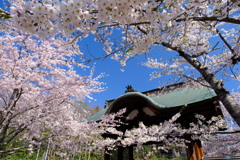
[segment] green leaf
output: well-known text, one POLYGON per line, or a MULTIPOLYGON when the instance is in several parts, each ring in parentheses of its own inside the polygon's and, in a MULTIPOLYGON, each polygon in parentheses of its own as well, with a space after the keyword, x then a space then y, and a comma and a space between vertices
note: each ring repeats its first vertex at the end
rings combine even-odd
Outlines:
POLYGON ((4 19, 8 19, 12 17, 10 15, 6 15, 2 18, 4 19))
POLYGON ((129 53, 132 49, 133 51, 133 47, 129 47, 126 51, 126 53, 129 53))

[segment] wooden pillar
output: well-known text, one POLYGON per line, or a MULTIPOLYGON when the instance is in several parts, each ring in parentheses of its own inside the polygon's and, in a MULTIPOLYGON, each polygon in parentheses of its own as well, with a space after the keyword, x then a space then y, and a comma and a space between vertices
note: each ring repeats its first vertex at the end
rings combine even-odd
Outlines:
POLYGON ((123 160, 123 147, 122 146, 118 146, 118 153, 117 158, 118 156, 117 160, 123 160))
POLYGON ((194 150, 194 145, 192 140, 190 140, 190 143, 186 143, 187 148, 186 149, 187 155, 187 159, 190 160, 196 160, 196 158, 194 150))
POLYGON ((195 140, 197 146, 199 151, 199 154, 200 158, 204 157, 204 153, 202 145, 200 140, 195 140))
POLYGON ((104 156, 104 160, 110 160, 110 156, 109 152, 107 148, 105 148, 104 156))
MULTIPOLYGON (((121 146, 118 146, 117 155, 117 160, 123 160, 124 156, 123 155, 127 153, 126 151, 124 154, 124 150, 128 149, 126 150, 128 150, 128 155, 124 155, 127 156, 128 160, 134 160, 133 147, 134 146, 130 146, 126 148, 125 148, 121 146)), ((109 154, 106 154, 105 152, 104 159, 105 160, 110 160, 110 158, 109 154)))
POLYGON ((129 160, 134 160, 133 147, 134 146, 129 146, 128 148, 129 156, 129 160))
POLYGON ((195 152, 196 160, 200 160, 201 158, 201 152, 199 147, 196 141, 192 142, 194 143, 194 148, 195 152))
POLYGON ((186 143, 187 147, 186 152, 187 150, 187 156, 188 160, 201 160, 202 158, 203 156, 204 158, 203 147, 202 149, 201 141, 199 140, 190 140, 190 143, 186 143))

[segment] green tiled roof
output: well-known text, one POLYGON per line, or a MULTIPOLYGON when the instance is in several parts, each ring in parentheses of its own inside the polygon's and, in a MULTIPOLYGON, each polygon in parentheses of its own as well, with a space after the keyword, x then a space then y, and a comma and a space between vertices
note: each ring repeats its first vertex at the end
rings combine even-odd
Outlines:
POLYGON ((163 105, 167 108, 179 106, 190 104, 197 102, 203 101, 204 100, 209 99, 216 96, 215 92, 213 90, 206 87, 202 88, 204 89, 197 89, 191 88, 173 92, 170 92, 161 96, 151 97, 152 100, 159 104, 163 105))
POLYGON ((92 116, 87 119, 88 122, 92 122, 101 120, 101 116, 102 118, 103 114, 104 116, 107 110, 107 108, 105 108, 101 110, 92 116))
POLYGON ((184 89, 177 91, 168 92, 168 93, 153 97, 149 97, 139 92, 129 92, 122 95, 114 100, 112 104, 108 107, 101 110, 99 112, 87 119, 88 122, 97 121, 101 120, 101 117, 107 112, 108 108, 114 107, 113 106, 115 101, 121 100, 124 96, 125 99, 126 97, 134 95, 143 98, 155 106, 161 108, 168 108, 186 105, 198 102, 205 100, 210 99, 216 96, 215 92, 211 89, 206 87, 201 88, 203 89, 193 89, 195 88, 184 89))

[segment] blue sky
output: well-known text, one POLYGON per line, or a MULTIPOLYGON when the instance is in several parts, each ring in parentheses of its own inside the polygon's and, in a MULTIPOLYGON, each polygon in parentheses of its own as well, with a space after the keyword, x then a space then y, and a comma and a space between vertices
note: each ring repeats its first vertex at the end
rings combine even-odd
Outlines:
MULTIPOLYGON (((93 94, 93 98, 97 100, 89 102, 90 106, 94 106, 98 105, 102 107, 104 106, 105 100, 115 99, 117 97, 121 95, 125 92, 127 85, 131 85, 137 90, 141 92, 145 91, 159 87, 159 79, 149 81, 150 77, 150 74, 153 70, 141 65, 141 62, 147 61, 145 55, 141 55, 129 61, 126 66, 122 67, 119 62, 112 59, 110 57, 106 59, 102 60, 94 61, 88 64, 91 66, 95 66, 95 76, 101 73, 105 73, 107 75, 103 78, 99 80, 107 84, 103 86, 106 87, 106 91, 99 93, 93 94)), ((80 51, 88 55, 89 51, 96 56, 104 55, 106 53, 102 49, 101 45, 93 40, 93 36, 89 36, 88 38, 84 39, 78 43, 80 47, 80 51), (88 46, 88 50, 87 47, 85 47, 88 46)), ((148 54, 152 57, 159 57, 159 53, 155 53, 161 49, 156 48, 155 51, 148 54)))
MULTIPOLYGON (((124 68, 124 72, 121 71, 122 67, 119 62, 108 58, 104 60, 100 60, 89 63, 90 67, 91 66, 95 65, 95 74, 96 76, 101 73, 105 73, 108 75, 107 77, 100 79, 105 83, 106 91, 99 93, 93 94, 93 98, 97 100, 89 102, 89 106, 92 107, 99 105, 100 107, 104 107, 105 100, 109 100, 114 99, 121 95, 125 92, 127 85, 131 85, 137 90, 141 92, 149 90, 154 89, 160 86, 159 81, 166 81, 169 77, 164 76, 160 78, 149 81, 150 75, 154 70, 141 65, 141 62, 147 61, 145 55, 140 55, 134 59, 129 61, 124 68)), ((78 43, 82 52, 88 55, 89 50, 94 56, 102 55, 106 52, 102 50, 101 45, 97 42, 94 41, 92 36, 87 37, 89 38, 84 39, 78 43), (87 51, 86 46, 89 46, 87 51)), ((154 58, 172 58, 176 56, 176 53, 167 51, 162 47, 155 47, 148 55, 149 57, 154 58)), ((235 88, 239 85, 239 81, 231 81, 229 82, 225 82, 226 87, 230 91, 235 88)))
MULTIPOLYGON (((121 71, 122 67, 119 62, 108 58, 104 60, 100 60, 89 63, 90 66, 95 66, 95 70, 94 75, 97 76, 101 73, 105 73, 107 75, 103 78, 99 80, 107 84, 103 86, 106 88, 106 91, 100 93, 96 93, 91 96, 96 100, 92 100, 88 103, 90 107, 98 106, 103 107, 106 100, 114 99, 121 95, 125 92, 127 85, 131 85, 137 90, 141 92, 149 90, 154 89, 160 86, 159 81, 166 81, 168 77, 163 77, 160 79, 156 79, 149 81, 150 75, 153 70, 141 65, 140 63, 146 61, 145 55, 141 55, 130 61, 127 64, 124 68, 124 72, 121 71)), ((80 49, 84 54, 88 54, 88 52, 97 56, 105 54, 100 44, 94 41, 92 36, 91 36, 79 42, 80 49), (88 50, 86 47, 88 44, 88 50)), ((172 52, 170 53, 161 47, 157 47, 151 52, 149 54, 150 57, 159 58, 161 52, 161 56, 168 57, 175 54, 172 52)), ((226 83, 225 83, 227 88, 231 91, 231 90, 239 85, 239 81, 231 81, 226 83)), ((78 74, 88 74, 79 70, 78 74)), ((3 1, 0 1, 0 7, 3 8, 3 1)))

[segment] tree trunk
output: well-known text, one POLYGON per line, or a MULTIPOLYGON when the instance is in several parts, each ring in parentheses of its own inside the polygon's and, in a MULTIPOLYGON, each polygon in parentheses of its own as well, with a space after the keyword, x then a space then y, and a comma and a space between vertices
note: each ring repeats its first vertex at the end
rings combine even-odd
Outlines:
POLYGON ((215 75, 205 66, 202 65, 199 61, 192 57, 188 54, 180 49, 181 48, 173 47, 170 44, 166 43, 163 42, 162 45, 176 51, 191 65, 196 69, 199 71, 202 76, 210 85, 217 95, 218 100, 220 100, 226 109, 239 126, 240 126, 240 106, 233 97, 226 89, 224 86, 223 82, 217 79, 215 75))
MULTIPOLYGON (((217 79, 214 75, 209 69, 205 67, 205 69, 203 66, 199 61, 195 60, 188 55, 184 55, 183 57, 195 68, 200 72, 202 76, 210 85, 217 95, 218 99, 219 100, 220 100, 225 107, 229 113, 239 126, 240 126, 240 107, 236 101, 230 93, 226 89, 222 81, 217 79)), ((186 54, 185 52, 184 54, 186 54)), ((183 55, 182 53, 181 55, 183 55)))

